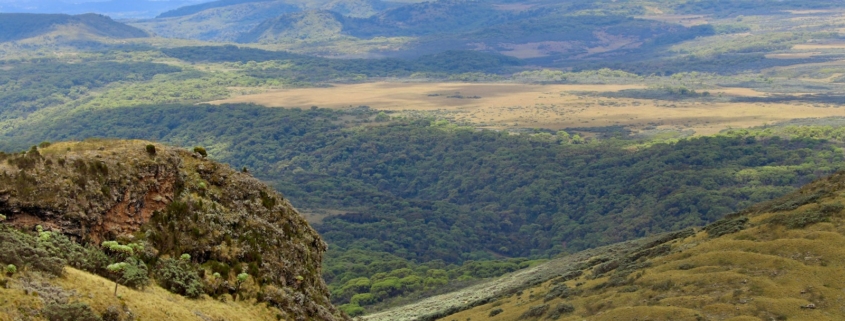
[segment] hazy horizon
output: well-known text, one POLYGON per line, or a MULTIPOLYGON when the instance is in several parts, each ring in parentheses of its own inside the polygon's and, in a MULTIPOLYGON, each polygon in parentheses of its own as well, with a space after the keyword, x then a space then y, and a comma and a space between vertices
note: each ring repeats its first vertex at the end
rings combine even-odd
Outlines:
POLYGON ((81 0, 77 1, 59 0, 0 0, 0 13, 41 13, 72 14, 95 13, 107 15, 115 19, 144 18, 152 18, 164 12, 184 6, 213 1, 214 0, 144 0, 134 1, 112 0, 81 0))

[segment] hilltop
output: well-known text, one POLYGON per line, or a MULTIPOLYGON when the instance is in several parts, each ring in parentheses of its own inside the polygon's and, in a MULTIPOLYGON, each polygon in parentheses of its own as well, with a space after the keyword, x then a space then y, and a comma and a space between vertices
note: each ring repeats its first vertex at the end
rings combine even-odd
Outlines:
MULTIPOLYGON (((250 175, 206 159, 204 149, 196 148, 194 152, 142 141, 90 140, 83 142, 50 144, 44 143, 24 153, 2 154, 3 163, 0 167, 0 212, 5 220, 0 227, 0 238, 12 245, 0 251, 0 263, 17 265, 22 271, 62 276, 64 265, 101 275, 142 291, 160 291, 155 288, 145 290, 145 275, 152 275, 158 285, 172 292, 197 299, 199 305, 214 306, 213 300, 253 300, 278 310, 276 318, 296 320, 345 320, 345 316, 331 305, 327 288, 321 276, 321 261, 327 245, 286 199, 250 175), (119 263, 123 257, 129 265, 120 278, 106 270, 106 265, 119 263)), ((80 284, 76 275, 97 282, 95 277, 70 270, 75 279, 46 282, 85 288, 93 285, 80 284)), ((11 279, 12 288, 25 288, 32 275, 11 279)), ((145 295, 127 290, 129 297, 141 298, 145 295)))
MULTIPOLYGON (((148 19, 131 22, 132 25, 155 33, 164 37, 193 39, 211 41, 235 41, 248 33, 253 34, 259 32, 252 30, 262 24, 267 25, 273 20, 289 14, 304 14, 309 11, 316 10, 329 10, 333 12, 351 17, 369 17, 388 7, 385 3, 375 0, 294 1, 286 0, 222 0, 183 7, 163 13, 154 19, 148 19)), ((329 18, 317 19, 315 25, 323 25, 329 18)), ((285 39, 288 41, 300 39, 302 35, 296 35, 285 39)), ((318 35, 316 31, 309 31, 313 35, 318 35)))
POLYGON ((434 298, 366 317, 370 320, 635 320, 645 318, 649 320, 747 320, 844 319, 840 294, 845 283, 840 279, 845 241, 843 202, 845 198, 845 171, 818 180, 784 197, 750 207, 700 229, 691 229, 575 254, 462 291, 434 298))
POLYGON ((14 13, 0 13, 0 42, 15 41, 36 37, 59 31, 67 33, 79 33, 97 37, 102 37, 120 39, 150 37, 145 31, 117 22, 106 16, 95 14, 70 15, 62 14, 36 14, 14 13))

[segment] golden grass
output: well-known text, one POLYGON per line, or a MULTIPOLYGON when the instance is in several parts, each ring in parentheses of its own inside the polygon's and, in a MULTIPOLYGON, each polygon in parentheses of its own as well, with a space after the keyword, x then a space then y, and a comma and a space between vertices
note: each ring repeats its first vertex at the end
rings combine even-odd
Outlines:
MULTIPOLYGON (((599 127, 621 125, 635 130, 647 127, 678 130, 692 129, 699 135, 711 135, 727 128, 743 128, 799 118, 841 116, 843 111, 837 108, 820 108, 809 104, 727 103, 676 102, 636 99, 588 97, 579 95, 574 92, 606 92, 645 87, 637 85, 538 85, 499 83, 399 83, 378 82, 319 88, 285 89, 215 101, 211 104, 234 103, 254 103, 270 107, 289 107, 308 108, 312 106, 341 109, 365 105, 378 110, 393 111, 402 114, 428 113, 484 128, 498 129, 517 128, 541 128, 558 129, 578 127, 599 127), (446 98, 457 93, 465 97, 479 96, 478 99, 446 98)), ((759 92, 745 88, 721 88, 710 93, 732 96, 764 96, 759 92)))
POLYGON ((845 49, 845 43, 829 43, 825 44, 797 44, 792 47, 793 50, 808 50, 831 49, 845 49))
MULTIPOLYGON (((585 293, 565 299, 556 298, 546 303, 552 308, 563 301, 575 306, 575 312, 563 316, 560 320, 784 320, 845 320, 845 277, 845 220, 835 217, 832 222, 817 223, 804 229, 792 229, 764 223, 773 214, 764 214, 752 218, 751 222, 754 226, 740 232, 710 240, 704 231, 693 237, 673 243, 674 253, 651 260, 652 266, 630 274, 637 289, 631 292, 621 291, 626 286, 594 289, 595 285, 608 281, 608 276, 592 280, 588 272, 578 279, 565 282, 569 287, 583 289, 585 293), (816 308, 803 308, 813 303, 816 308)), ((505 298, 446 317, 440 320, 521 320, 520 315, 530 307, 543 304, 543 298, 552 286, 549 281, 538 286, 524 290, 522 295, 505 298), (487 318, 493 308, 500 308, 504 311, 495 317, 487 318)), ((842 202, 845 198, 843 193, 826 203, 842 202)), ((808 205, 792 211, 790 215, 799 213, 814 205, 808 205)))
MULTIPOLYGON (((114 282, 98 276, 68 267, 65 267, 66 275, 49 281, 53 284, 61 287, 66 291, 75 290, 77 294, 70 299, 71 302, 77 301, 86 303, 94 310, 101 313, 111 306, 121 307, 125 305, 139 320, 277 320, 277 314, 281 314, 279 310, 268 307, 264 304, 256 304, 254 300, 233 302, 221 302, 206 297, 196 300, 191 300, 171 293, 157 286, 152 286, 142 291, 134 290, 121 286, 118 290, 119 297, 114 296, 114 282)), ((28 296, 21 290, 0 288, 0 321, 17 320, 20 315, 19 309, 36 309, 41 307, 40 300, 35 296, 28 296)))

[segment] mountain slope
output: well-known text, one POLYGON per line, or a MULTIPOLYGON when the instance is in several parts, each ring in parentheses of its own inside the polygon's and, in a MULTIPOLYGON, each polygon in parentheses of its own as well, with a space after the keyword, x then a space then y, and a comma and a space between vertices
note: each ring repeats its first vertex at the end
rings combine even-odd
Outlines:
POLYGON ((169 0, 165 1, 155 0, 135 0, 131 1, 117 0, 90 0, 86 1, 46 0, 0 0, 0 12, 29 13, 55 13, 59 12, 69 14, 76 14, 93 13, 104 14, 114 18, 150 18, 164 11, 198 2, 204 0, 169 0))
MULTIPOLYGON (((258 34, 263 33, 250 31, 260 24, 271 25, 273 20, 282 19, 299 19, 297 18, 282 18, 289 14, 309 16, 303 11, 320 10, 327 10, 352 17, 369 17, 386 8, 386 4, 377 0, 342 0, 322 1, 260 0, 222 0, 184 7, 163 13, 155 19, 141 20, 129 23, 135 26, 153 32, 161 36, 175 38, 183 38, 216 41, 233 41, 239 38, 244 33, 258 34)), ((285 34, 288 41, 300 38, 304 36, 295 32, 291 35, 285 34)))
POLYGON ((263 2, 274 1, 272 0, 219 0, 186 6, 167 11, 155 17, 158 18, 165 18, 185 16, 197 13, 209 9, 222 7, 252 2, 263 2))
POLYGON ((75 27, 86 33, 95 36, 119 39, 149 37, 147 33, 142 30, 114 21, 106 16, 95 14, 85 14, 73 16, 62 14, 34 14, 0 13, 0 42, 15 41, 34 37, 52 32, 63 27, 75 27))
MULTIPOLYGON (((845 211, 845 172, 841 172, 814 182, 783 198, 760 204, 731 215, 696 232, 679 232, 646 244, 654 246, 625 247, 621 250, 581 253, 555 260, 530 271, 518 272, 511 276, 522 275, 521 285, 479 293, 471 299, 453 294, 367 317, 368 320, 465 320, 633 320, 645 318, 649 320, 839 320, 845 318, 841 293, 845 283, 840 277, 845 270, 845 211)), ((504 284, 503 280, 490 281, 489 285, 504 284)))
POLYGON ((337 13, 329 11, 305 11, 282 15, 276 18, 266 20, 248 32, 242 34, 237 38, 237 42, 244 43, 276 43, 299 40, 318 41, 322 41, 345 37, 340 33, 343 29, 343 23, 344 17, 337 13))
MULTIPOLYGON (((98 245, 107 240, 130 240, 144 245, 148 265, 157 266, 171 257, 187 256, 202 277, 208 294, 216 298, 223 294, 215 284, 222 281, 228 292, 240 289, 241 280, 234 277, 243 271, 254 280, 253 297, 279 309, 287 316, 299 320, 345 320, 344 316, 329 303, 329 294, 321 275, 321 261, 326 245, 320 237, 283 197, 256 179, 220 164, 207 160, 198 153, 137 141, 108 141, 99 140, 77 143, 44 144, 24 154, 0 155, 4 162, 0 170, 0 212, 5 215, 7 225, 30 231, 37 225, 87 244, 98 245)), ((10 258, 0 255, 0 262, 9 263, 10 258)))
POLYGON ((250 30, 265 20, 273 18, 287 13, 300 11, 299 7, 286 1, 254 1, 210 8, 191 14, 136 21, 129 24, 152 32, 160 36, 174 38, 182 38, 215 41, 231 41, 237 38, 239 34, 250 30))

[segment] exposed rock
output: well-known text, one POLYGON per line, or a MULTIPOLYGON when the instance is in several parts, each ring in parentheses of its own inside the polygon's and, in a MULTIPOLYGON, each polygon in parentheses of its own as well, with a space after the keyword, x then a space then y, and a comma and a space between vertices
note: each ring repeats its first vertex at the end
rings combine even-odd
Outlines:
POLYGON ((222 276, 233 283, 236 272, 244 271, 252 276, 263 299, 278 307, 295 320, 348 320, 346 316, 330 304, 328 289, 321 277, 321 260, 327 246, 299 213, 282 196, 253 177, 201 157, 195 158, 192 152, 156 144, 156 153, 150 156, 145 149, 147 142, 98 140, 78 143, 58 143, 45 149, 0 157, 0 213, 7 215, 7 223, 22 228, 31 228, 41 224, 46 230, 59 231, 81 242, 99 243, 105 240, 124 239, 147 243, 161 255, 175 257, 187 252, 194 261, 210 271, 228 271, 222 276))

